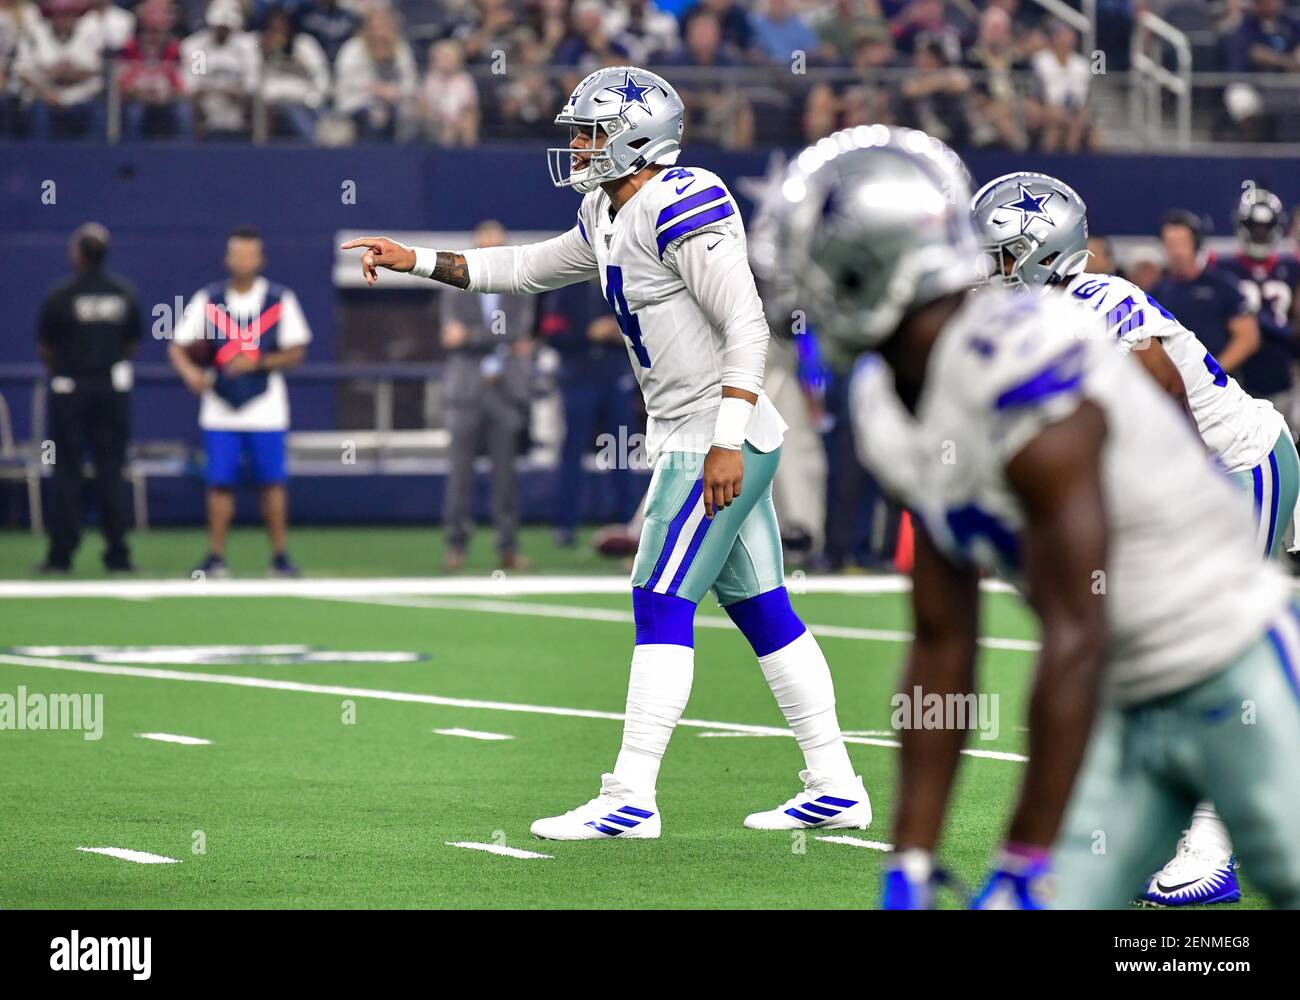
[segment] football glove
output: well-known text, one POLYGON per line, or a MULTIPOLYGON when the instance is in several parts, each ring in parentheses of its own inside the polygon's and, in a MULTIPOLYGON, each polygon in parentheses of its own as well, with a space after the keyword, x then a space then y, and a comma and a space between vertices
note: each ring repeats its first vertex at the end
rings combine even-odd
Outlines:
POLYGON ((998 856, 995 868, 971 902, 970 908, 977 910, 1040 910, 1049 908, 1052 893, 1052 873, 1046 852, 1027 854, 1005 849, 998 856))

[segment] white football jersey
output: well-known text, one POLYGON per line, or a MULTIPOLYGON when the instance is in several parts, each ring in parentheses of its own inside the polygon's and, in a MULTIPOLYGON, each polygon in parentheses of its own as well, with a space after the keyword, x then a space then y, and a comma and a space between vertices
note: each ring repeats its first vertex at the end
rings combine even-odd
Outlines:
MULTIPOLYGON (((725 365, 720 334, 688 287, 682 250, 688 236, 705 284, 753 281, 749 268, 744 227, 731 194, 718 175, 700 168, 675 167, 658 173, 611 218, 609 196, 600 187, 585 196, 578 215, 580 230, 594 251, 604 294, 625 335, 629 357, 646 401, 648 416, 647 449, 652 455, 664 450, 707 451, 712 439, 725 365)), ((740 386, 760 393, 749 427, 749 442, 761 452, 779 447, 786 426, 760 386, 740 386)), ((760 331, 765 344, 769 334, 757 291, 743 297, 749 304, 748 315, 734 316, 734 321, 760 331)), ((695 281, 697 294, 706 291, 695 281)))
POLYGON ((979 565, 1019 583, 1023 513, 1004 475, 1005 465, 1045 427, 1071 414, 1084 399, 1097 403, 1107 419, 1101 474, 1109 534, 1109 555, 1104 578, 1108 627, 1107 686, 1120 703, 1135 703, 1180 690, 1216 673, 1261 635, 1288 600, 1287 581, 1257 554, 1250 502, 1214 465, 1182 416, 1134 360, 1117 354, 1092 318, 1063 296, 1030 296, 987 287, 973 292, 937 339, 928 363, 926 382, 913 415, 898 398, 889 368, 876 357, 859 367, 852 384, 852 410, 861 457, 891 492, 912 510, 941 551, 955 563, 979 565))
POLYGON ((1246 471, 1267 460, 1285 426, 1284 418, 1268 401, 1252 398, 1221 367, 1199 339, 1147 293, 1126 280, 1115 276, 1083 273, 1071 280, 1066 287, 1070 296, 1098 314, 1125 353, 1148 338, 1157 338, 1181 374, 1192 413, 1204 442, 1229 472, 1246 471))
MULTIPOLYGON (((532 293, 599 276, 604 294, 623 332, 629 358, 643 394, 648 416, 646 451, 653 457, 668 451, 707 452, 711 446, 723 384, 755 392, 759 397, 747 428, 747 441, 759 451, 770 452, 781 445, 786 425, 761 388, 769 331, 748 261, 744 228, 732 196, 718 175, 700 168, 675 167, 657 172, 611 217, 609 196, 600 187, 584 196, 574 229, 554 239, 530 245, 465 250, 470 291, 532 293)), ((432 274, 431 251, 417 250, 417 274, 432 274)))

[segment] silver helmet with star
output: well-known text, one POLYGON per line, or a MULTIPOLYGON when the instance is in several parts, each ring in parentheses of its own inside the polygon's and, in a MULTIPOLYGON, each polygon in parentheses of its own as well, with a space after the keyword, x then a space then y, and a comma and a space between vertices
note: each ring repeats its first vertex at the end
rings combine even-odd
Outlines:
POLYGON ((778 270, 792 286, 791 299, 807 307, 827 359, 835 368, 846 369, 858 355, 878 347, 892 336, 909 311, 977 283, 979 249, 969 217, 969 173, 959 157, 943 143, 921 131, 876 125, 843 129, 802 150, 788 169, 773 224, 778 270))
POLYGON ((984 185, 974 196, 971 206, 975 227, 988 256, 991 278, 1009 286, 1046 287, 1065 281, 1081 272, 1086 264, 1088 233, 1085 202, 1069 185, 1049 175, 1032 172, 1017 172, 1002 176, 984 185))
POLYGON ((548 148, 548 164, 553 183, 558 187, 570 187, 585 194, 598 186, 636 172, 651 163, 674 163, 681 147, 684 124, 684 104, 674 88, 659 75, 634 67, 606 67, 592 73, 579 83, 554 121, 569 130, 570 145, 548 148), (578 133, 590 137, 589 145, 574 147, 578 133))

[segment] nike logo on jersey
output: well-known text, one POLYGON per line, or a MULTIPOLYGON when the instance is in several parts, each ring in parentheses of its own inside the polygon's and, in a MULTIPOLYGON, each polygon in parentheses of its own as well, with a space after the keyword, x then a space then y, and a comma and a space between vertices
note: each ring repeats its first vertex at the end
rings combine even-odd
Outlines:
POLYGON ((689 187, 694 183, 693 179, 680 187, 675 187, 676 194, 680 195, 689 187))
POLYGON ((710 251, 720 244, 722 241, 721 239, 706 248, 707 251, 710 251))

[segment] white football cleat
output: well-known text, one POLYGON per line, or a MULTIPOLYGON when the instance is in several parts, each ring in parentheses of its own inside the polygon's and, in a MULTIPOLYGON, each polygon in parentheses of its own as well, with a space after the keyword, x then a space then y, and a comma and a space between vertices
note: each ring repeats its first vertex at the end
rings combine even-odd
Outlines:
POLYGON ((745 828, 771 830, 810 829, 867 829, 872 819, 871 805, 860 775, 848 783, 837 783, 810 770, 804 770, 798 775, 805 785, 803 792, 774 809, 749 815, 744 822, 745 828))
POLYGON ((540 839, 559 840, 658 839, 661 832, 661 820, 653 795, 647 797, 633 791, 610 774, 603 774, 600 794, 584 805, 561 815, 537 820, 531 825, 531 834, 540 839))
POLYGON ((1171 907, 1239 902, 1241 896, 1234 856, 1195 842, 1189 832, 1180 840, 1175 856, 1151 880, 1140 901, 1150 905, 1171 907))

